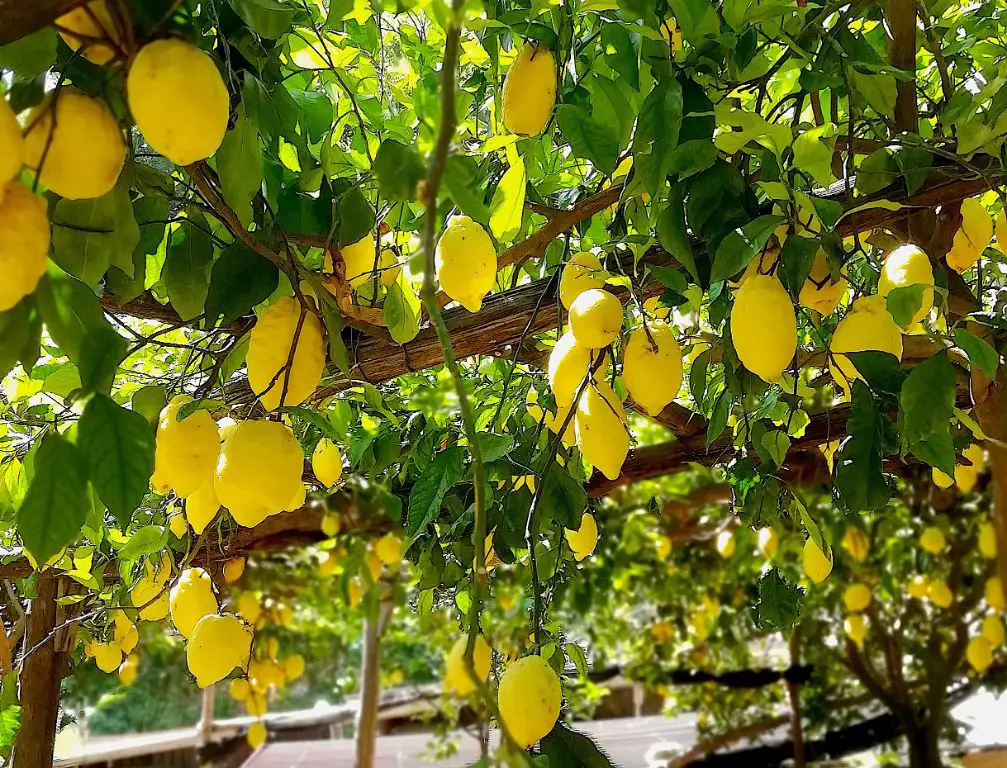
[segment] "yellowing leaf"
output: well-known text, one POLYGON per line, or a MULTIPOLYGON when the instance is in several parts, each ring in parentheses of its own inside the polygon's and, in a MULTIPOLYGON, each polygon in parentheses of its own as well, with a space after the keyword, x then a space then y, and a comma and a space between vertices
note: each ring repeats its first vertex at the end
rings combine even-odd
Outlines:
POLYGON ((511 164, 494 193, 491 204, 490 227, 495 237, 502 242, 511 240, 520 229, 525 200, 526 184, 526 172, 523 160, 512 146, 507 149, 511 164))

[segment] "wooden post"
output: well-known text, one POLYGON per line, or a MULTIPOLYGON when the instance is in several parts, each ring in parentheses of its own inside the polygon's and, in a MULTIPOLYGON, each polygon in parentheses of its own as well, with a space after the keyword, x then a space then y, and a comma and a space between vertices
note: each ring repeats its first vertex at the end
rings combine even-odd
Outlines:
POLYGON ((198 732, 199 740, 201 745, 205 744, 210 741, 213 732, 214 710, 214 705, 216 685, 212 684, 203 689, 202 694, 202 701, 201 716, 198 727, 198 732))
POLYGON ((23 654, 28 654, 24 657, 20 674, 20 704, 22 708, 21 727, 14 747, 13 764, 19 768, 52 768, 55 737, 59 707, 63 654, 58 652, 54 640, 57 612, 58 578, 51 573, 43 573, 38 576, 37 593, 28 612, 23 654))
POLYGON ((373 768, 380 696, 380 648, 381 638, 388 624, 394 605, 391 593, 385 593, 380 602, 377 616, 369 616, 365 617, 363 652, 361 671, 360 698, 360 706, 357 722, 356 745, 356 768, 373 768))
MULTIPOLYGON (((805 768, 806 764, 805 747, 803 729, 803 712, 800 697, 800 687, 797 683, 787 680, 787 687, 791 708, 791 729, 794 752, 794 768, 805 768)), ((790 667, 794 668, 800 665, 800 638, 799 629, 795 628, 789 642, 790 656, 790 667)))

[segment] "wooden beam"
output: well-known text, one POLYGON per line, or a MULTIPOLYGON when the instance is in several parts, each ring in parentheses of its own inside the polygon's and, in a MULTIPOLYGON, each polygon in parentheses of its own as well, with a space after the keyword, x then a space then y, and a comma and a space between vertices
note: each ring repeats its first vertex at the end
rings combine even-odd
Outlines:
POLYGON ((5 45, 15 41, 49 25, 59 17, 69 11, 83 4, 88 0, 0 0, 0 45, 5 45))

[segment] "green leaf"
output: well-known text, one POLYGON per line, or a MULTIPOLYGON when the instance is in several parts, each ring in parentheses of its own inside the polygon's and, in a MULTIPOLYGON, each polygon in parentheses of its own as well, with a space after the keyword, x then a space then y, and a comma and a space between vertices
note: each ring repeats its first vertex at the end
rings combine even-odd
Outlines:
POLYGON ((47 331, 63 352, 75 363, 79 362, 82 342, 87 333, 97 327, 110 327, 105 318, 98 298, 85 284, 52 267, 47 277, 43 278, 36 292, 36 300, 47 331))
POLYGON ((0 749, 7 750, 13 746, 20 728, 21 722, 22 707, 18 705, 10 705, 0 711, 0 749))
POLYGON ((166 388, 162 385, 147 385, 134 392, 131 399, 131 407, 133 411, 142 415, 150 424, 156 424, 163 409, 167 404, 167 397, 166 388))
POLYGON ((782 430, 773 430, 765 433, 762 437, 761 444, 769 457, 778 467, 783 466, 786 456, 791 444, 789 436, 782 430))
POLYGON ((389 287, 382 306, 385 319, 389 333, 394 341, 399 344, 405 344, 415 338, 420 329, 419 298, 410 291, 404 291, 397 281, 389 287))
POLYGON ((947 474, 953 477, 955 460, 953 446, 950 435, 950 422, 954 413, 956 393, 955 372, 946 350, 942 350, 913 368, 903 384, 899 400, 899 422, 904 443, 915 453, 947 474))
POLYGON ((162 550, 167 542, 168 530, 160 526, 148 525, 137 530, 117 553, 119 561, 127 561, 136 560, 146 555, 153 554, 162 550))
POLYGON ((583 648, 575 642, 569 642, 564 645, 564 651, 567 657, 574 665, 582 679, 586 679, 589 673, 587 657, 583 648))
POLYGON ((162 272, 162 277, 172 306, 183 320, 190 320, 202 313, 207 295, 210 269, 213 253, 213 244, 209 234, 205 231, 206 225, 204 217, 194 209, 189 209, 189 218, 183 219, 172 234, 162 272))
POLYGON ((479 166, 471 157, 452 153, 447 160, 443 179, 446 190, 456 205, 467 215, 481 224, 488 225, 490 217, 490 211, 484 200, 479 166))
POLYGON ((790 583, 775 566, 760 578, 758 585, 758 601, 756 605, 756 624, 761 629, 769 631, 784 631, 793 627, 799 618, 803 604, 804 593, 797 585, 790 583))
POLYGON ((656 196, 669 174, 673 152, 677 147, 683 116, 683 97, 681 84, 676 80, 659 81, 641 105, 632 147, 636 178, 652 196, 656 196))
POLYGON ((721 242, 717 250, 711 273, 711 283, 729 279, 745 269, 753 258, 762 251, 776 227, 785 220, 782 216, 761 216, 728 234, 721 242))
POLYGON ((456 446, 445 449, 437 454, 416 481, 410 493, 408 506, 406 530, 407 536, 411 537, 423 530, 438 517, 445 493, 461 478, 464 471, 465 450, 456 446))
POLYGON ((89 330, 82 341, 78 366, 82 391, 86 393, 108 393, 111 389, 117 369, 126 356, 127 350, 127 341, 109 326, 99 326, 89 330))
POLYGON ((514 438, 510 435, 498 434, 487 432, 480 432, 477 436, 479 446, 481 451, 482 459, 485 463, 493 462, 509 454, 515 444, 514 438))
POLYGON ((829 185, 833 181, 832 162, 836 140, 836 126, 830 122, 820 126, 801 131, 793 142, 794 163, 797 168, 807 171, 818 184, 824 187, 829 185))
POLYGON ((873 391, 891 394, 899 394, 907 374, 902 368, 899 359, 890 353, 874 350, 853 352, 845 354, 873 391))
POLYGON ((556 109, 556 121, 563 135, 569 143, 575 156, 590 160, 599 170, 609 176, 614 170, 618 159, 619 146, 618 137, 611 129, 610 124, 596 122, 586 109, 564 103, 556 109))
POLYGON ((686 226, 684 203, 684 185, 675 183, 671 187, 667 204, 658 217, 656 228, 658 240, 668 253, 687 269, 695 282, 699 285, 700 281, 691 242, 686 226))
POLYGON ((715 37, 720 31, 720 20, 710 0, 671 0, 670 5, 675 14, 675 19, 682 28, 682 34, 689 42, 698 47, 704 37, 715 37))
POLYGON ((850 73, 850 80, 853 87, 875 111, 884 116, 894 118, 896 95, 896 81, 894 76, 885 74, 863 74, 851 68, 850 73))
POLYGON ((417 184, 424 178, 426 169, 415 146, 408 146, 394 139, 385 139, 381 144, 374 159, 373 170, 378 179, 380 196, 392 200, 411 201, 416 199, 417 184))
POLYGON ((510 166, 502 178, 493 195, 490 207, 490 227, 498 241, 507 242, 514 238, 520 229, 524 209, 526 190, 526 175, 524 161, 516 152, 508 153, 510 166))
POLYGON ((964 328, 957 328, 954 335, 956 345, 962 349, 968 357, 971 365, 978 367, 991 379, 995 379, 1000 362, 1000 357, 996 350, 983 339, 964 328))
POLYGON ((264 301, 276 290, 279 283, 279 271, 276 266, 239 241, 225 248, 212 267, 205 303, 206 326, 226 325, 250 313, 253 307, 264 301))
POLYGON ((0 47, 0 69, 13 70, 21 80, 31 80, 49 70, 56 62, 57 38, 56 30, 50 26, 46 26, 33 33, 0 47))
POLYGON ((613 763, 591 738, 568 727, 563 722, 557 722, 551 731, 541 741, 540 745, 542 754, 548 757, 548 768, 613 768, 613 763))
POLYGON ((365 237, 373 230, 375 222, 374 210, 366 197, 358 187, 352 187, 340 195, 337 206, 337 212, 339 228, 337 242, 340 247, 356 243, 365 237))
POLYGON ((32 297, 27 297, 9 310, 0 313, 0 378, 4 377, 21 361, 26 371, 30 370, 38 354, 38 348, 41 330, 41 319, 32 297))
POLYGON ((143 414, 122 408, 107 396, 98 393, 90 399, 78 424, 78 447, 87 465, 91 481, 99 498, 115 517, 120 526, 126 526, 146 494, 154 467, 154 428, 143 414))
POLYGON ((880 412, 877 402, 864 382, 857 380, 853 384, 851 417, 847 420, 846 437, 835 457, 835 488, 838 493, 838 500, 848 512, 855 513, 877 509, 887 503, 892 492, 883 474, 882 463, 884 456, 883 439, 886 417, 880 412))
POLYGON ((216 163, 224 199, 237 215, 243 226, 247 229, 253 221, 252 201, 261 188, 263 179, 262 161, 257 124, 246 115, 244 105, 238 108, 235 126, 226 133, 216 155, 216 163))
POLYGON ((278 0, 228 0, 235 11, 253 31, 265 38, 276 39, 291 30, 296 11, 290 3, 283 3, 278 0))
POLYGON ((820 247, 820 242, 815 239, 806 238, 796 235, 788 235, 780 254, 777 275, 787 290, 793 298, 797 299, 812 269, 816 255, 820 247))
POLYGON ((639 81, 638 46, 634 44, 633 38, 620 21, 603 24, 601 34, 601 41, 606 64, 618 73, 625 85, 635 91, 639 90, 639 81))
POLYGON ((26 495, 17 512, 16 526, 23 544, 39 564, 45 563, 54 555, 77 538, 84 524, 90 505, 88 497, 85 465, 77 447, 56 432, 43 437, 34 458, 34 474, 26 495))
POLYGON ((539 480, 542 486, 538 510, 540 521, 555 520, 565 527, 573 529, 578 529, 586 504, 586 494, 581 484, 577 481, 562 467, 553 462, 545 476, 539 480))
POLYGON ((913 319, 922 306, 925 292, 932 289, 928 286, 923 284, 915 284, 907 286, 893 288, 886 297, 886 306, 896 323, 903 328, 907 328, 913 323, 913 319))

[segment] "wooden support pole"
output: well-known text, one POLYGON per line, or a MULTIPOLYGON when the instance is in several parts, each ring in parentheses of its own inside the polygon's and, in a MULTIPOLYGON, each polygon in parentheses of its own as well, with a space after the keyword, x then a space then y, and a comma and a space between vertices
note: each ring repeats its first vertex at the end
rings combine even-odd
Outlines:
MULTIPOLYGON (((805 768, 806 762, 805 745, 803 727, 803 710, 800 695, 800 685, 792 680, 788 680, 786 684, 791 708, 791 736, 793 744, 793 762, 794 768, 805 768)), ((795 628, 789 642, 789 647, 792 666, 799 666, 801 656, 799 628, 795 628)))
POLYGON ((389 622, 394 605, 392 597, 389 593, 383 595, 376 614, 365 617, 363 651, 361 666, 360 693, 360 707, 357 720, 356 739, 356 768, 373 768, 381 690, 380 685, 381 666, 380 659, 380 650, 381 638, 389 622))

